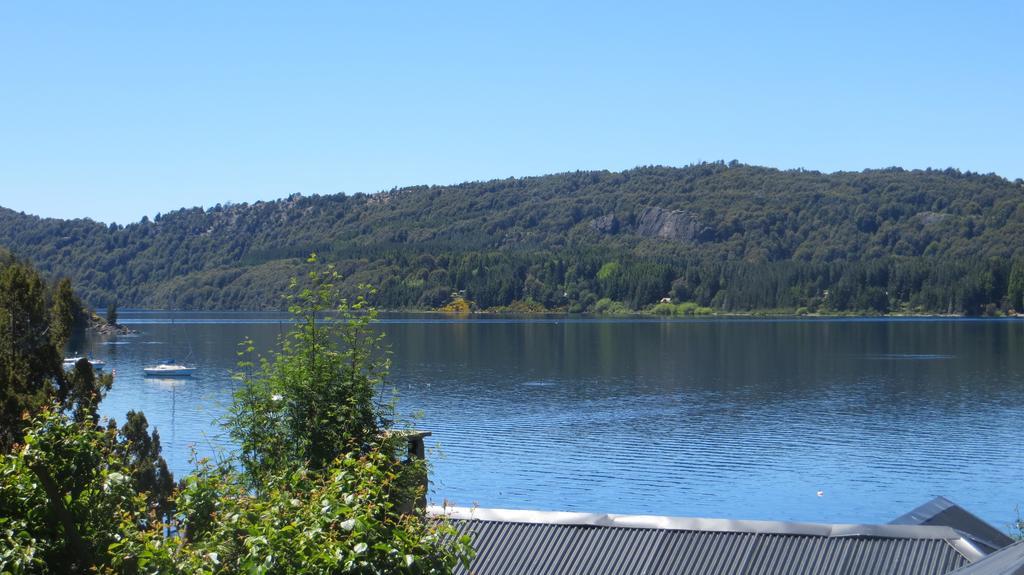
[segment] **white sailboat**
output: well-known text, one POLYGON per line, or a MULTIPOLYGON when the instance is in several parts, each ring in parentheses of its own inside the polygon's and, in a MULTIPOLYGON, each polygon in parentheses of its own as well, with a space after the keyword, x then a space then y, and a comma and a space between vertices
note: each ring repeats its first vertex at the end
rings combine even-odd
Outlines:
POLYGON ((196 370, 197 368, 175 363, 172 359, 152 366, 145 366, 143 369, 145 376, 164 377, 190 377, 196 370))
MULTIPOLYGON (((160 360, 157 364, 142 367, 146 377, 170 377, 174 378, 181 377, 190 377, 198 368, 177 362, 173 359, 160 360)), ((190 342, 188 343, 189 351, 186 361, 192 356, 192 347, 190 342)), ((175 322, 173 315, 171 321, 172 326, 175 322)))

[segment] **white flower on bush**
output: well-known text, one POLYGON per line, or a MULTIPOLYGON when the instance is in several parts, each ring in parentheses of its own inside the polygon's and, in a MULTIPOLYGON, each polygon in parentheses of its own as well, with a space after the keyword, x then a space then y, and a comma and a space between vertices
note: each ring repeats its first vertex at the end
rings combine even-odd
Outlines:
POLYGON ((128 482, 129 478, 125 475, 117 472, 111 472, 105 479, 103 486, 103 490, 108 493, 113 488, 128 482))

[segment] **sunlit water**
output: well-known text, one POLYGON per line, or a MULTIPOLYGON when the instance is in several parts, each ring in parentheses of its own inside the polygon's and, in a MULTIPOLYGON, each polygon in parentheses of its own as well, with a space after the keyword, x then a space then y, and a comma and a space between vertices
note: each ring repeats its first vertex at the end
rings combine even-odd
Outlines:
MULTIPOLYGON (((389 316, 380 323, 393 352, 392 380, 402 413, 422 412, 416 427, 432 430, 432 500, 494 507, 832 522, 884 522, 941 493, 1004 529, 1015 516, 1015 506, 1024 502, 1024 449, 1024 321, 931 320, 683 321, 575 319, 448 320, 438 316, 389 316)), ((237 342, 249 336, 265 351, 288 326, 283 315, 124 313, 121 318, 141 333, 126 337, 89 339, 77 347, 107 361, 117 372, 116 384, 101 409, 120 421, 128 409, 141 409, 160 432, 165 456, 174 472, 187 473, 192 449, 205 456, 231 447, 217 423, 231 399, 237 342), (143 378, 142 366, 170 356, 199 366, 196 377, 177 380, 143 378)))

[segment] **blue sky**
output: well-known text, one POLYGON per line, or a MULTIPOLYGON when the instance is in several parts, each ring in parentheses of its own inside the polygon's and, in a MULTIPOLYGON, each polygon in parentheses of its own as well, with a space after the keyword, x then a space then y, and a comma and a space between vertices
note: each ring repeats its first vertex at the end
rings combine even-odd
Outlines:
POLYGON ((104 2, 0 3, 0 205, 45 216, 82 217, 125 223, 180 207, 271 199, 288 195, 369 192, 415 184, 438 184, 585 169, 621 169, 650 164, 678 165, 716 159, 828 171, 890 166, 955 168, 1024 178, 1024 3, 1020 2, 543 2, 395 2, 104 2))

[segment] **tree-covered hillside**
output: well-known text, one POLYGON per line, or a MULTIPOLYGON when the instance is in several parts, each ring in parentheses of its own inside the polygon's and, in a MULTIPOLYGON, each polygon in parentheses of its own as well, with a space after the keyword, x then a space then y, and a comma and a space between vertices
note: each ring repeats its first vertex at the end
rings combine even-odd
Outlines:
POLYGON ((952 170, 907 171, 899 168, 828 174, 716 162, 679 168, 647 167, 621 172, 579 172, 529 178, 399 189, 372 195, 294 196, 273 202, 184 209, 125 226, 39 218, 0 209, 0 243, 53 276, 71 276, 84 299, 95 306, 116 300, 123 306, 195 309, 281 309, 278 295, 310 251, 339 265, 350 285, 366 282, 380 287, 376 304, 388 308, 432 308, 444 304, 455 291, 484 308, 515 304, 580 311, 608 308, 611 301, 639 310, 666 297, 726 311, 774 309, 884 312, 898 310, 971 314, 1024 308, 1024 182, 952 170))

